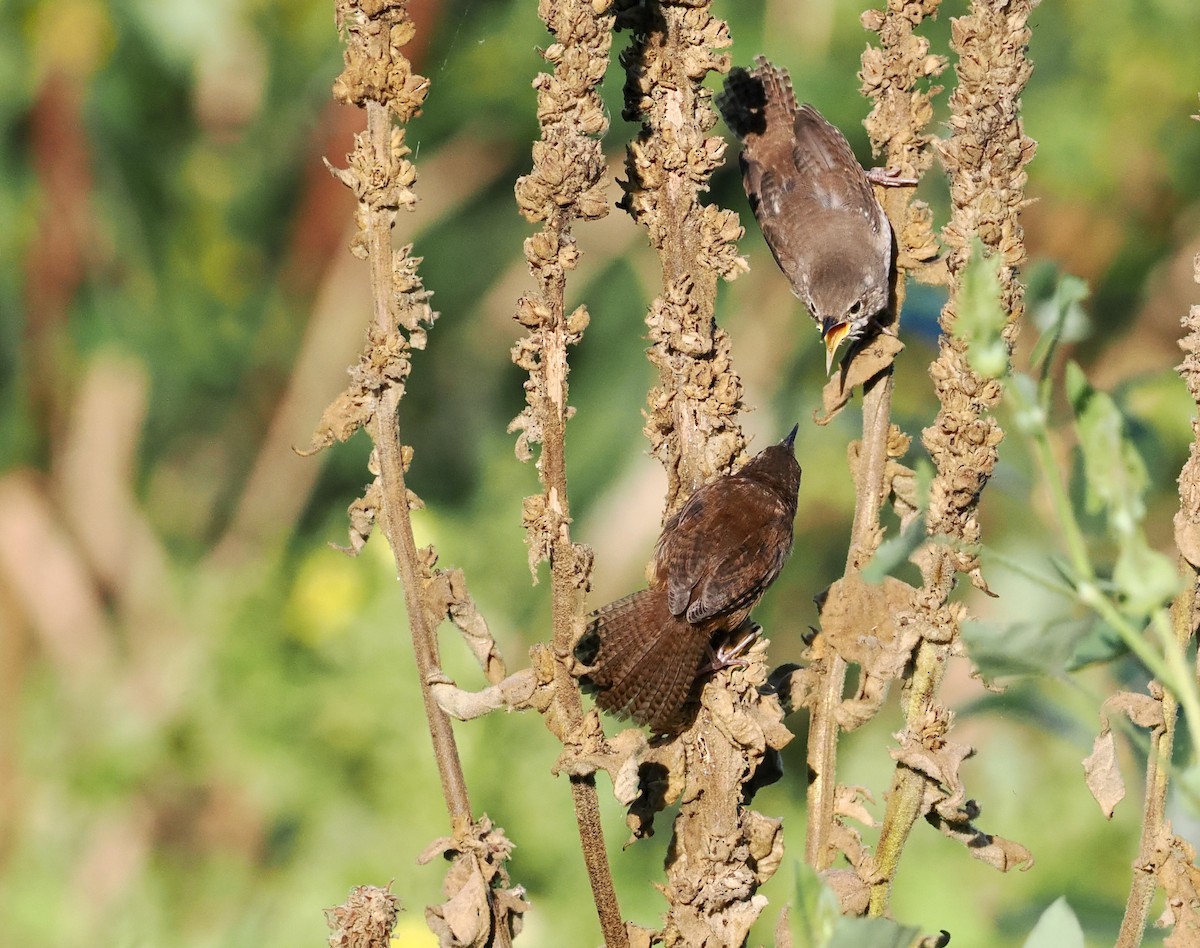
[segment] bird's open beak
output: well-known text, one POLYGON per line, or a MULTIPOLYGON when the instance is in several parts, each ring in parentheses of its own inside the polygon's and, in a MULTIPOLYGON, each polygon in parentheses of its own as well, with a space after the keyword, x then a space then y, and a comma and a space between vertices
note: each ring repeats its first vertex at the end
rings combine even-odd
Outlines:
POLYGON ((825 319, 822 325, 822 336, 827 352, 827 374, 832 374, 832 367, 836 350, 849 333, 851 328, 850 323, 843 321, 836 321, 832 319, 825 319))

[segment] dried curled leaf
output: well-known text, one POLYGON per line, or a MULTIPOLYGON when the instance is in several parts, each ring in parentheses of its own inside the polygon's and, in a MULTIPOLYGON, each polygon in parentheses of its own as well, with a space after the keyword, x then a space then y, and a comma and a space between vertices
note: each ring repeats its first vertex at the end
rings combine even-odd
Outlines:
POLYGON ((329 940, 330 948, 389 948, 392 933, 401 907, 399 899, 391 892, 390 884, 385 888, 367 885, 355 887, 344 904, 325 910, 326 920, 331 932, 329 940))
POLYGON ((445 713, 458 720, 471 720, 502 708, 509 711, 519 711, 536 706, 535 695, 540 686, 533 669, 523 669, 503 680, 479 691, 473 692, 458 688, 449 680, 430 682, 430 690, 439 706, 445 713))
POLYGON ((1015 868, 1025 872, 1035 864, 1031 851, 1017 842, 983 832, 974 826, 972 821, 979 816, 979 808, 972 800, 960 807, 947 807, 938 793, 930 784, 927 789, 924 803, 926 821, 948 837, 963 843, 970 855, 1000 871, 1007 872, 1015 868))
POLYGON ((352 502, 347 509, 349 524, 349 545, 344 547, 335 545, 334 548, 351 556, 357 556, 366 544, 374 527, 381 498, 381 487, 378 476, 366 489, 363 496, 352 502))
POLYGON ((861 346, 852 351, 849 358, 827 383, 822 391, 823 415, 814 411, 813 420, 817 425, 826 426, 848 404, 855 388, 864 384, 889 368, 905 347, 895 334, 880 332, 861 346))
POLYGON ((1155 853, 1159 880, 1166 894, 1166 903, 1163 913, 1155 923, 1158 928, 1173 927, 1173 931, 1164 940, 1164 948, 1188 948, 1200 943, 1200 868, 1196 864, 1197 855, 1192 843, 1172 834, 1170 824, 1166 824, 1155 853))
POLYGON ((375 399, 366 393, 347 389, 339 394, 325 409, 306 448, 294 449, 299 456, 308 457, 337 442, 345 442, 359 429, 369 425, 374 415, 375 399))
POLYGON ((1107 819, 1111 819, 1116 807, 1125 795, 1125 786, 1116 758, 1115 740, 1111 731, 1105 727, 1095 739, 1092 753, 1083 760, 1086 785, 1107 819))
POLYGON ((866 582, 859 573, 851 573, 835 582, 819 600, 822 631, 829 647, 848 662, 861 666, 868 675, 886 681, 894 680, 902 674, 921 635, 922 624, 917 621, 913 598, 916 592, 909 584, 890 576, 877 586, 866 582))
POLYGON ((1164 724, 1162 702, 1151 695, 1128 692, 1120 692, 1109 697, 1102 705, 1100 713, 1102 728, 1094 742, 1093 751, 1083 762, 1087 786, 1107 819, 1111 819, 1116 806, 1125 796, 1125 786, 1117 763, 1115 743, 1111 728, 1111 715, 1124 714, 1133 723, 1142 728, 1151 729, 1161 728, 1164 724))
POLYGON ((493 925, 498 924, 508 927, 510 938, 520 930, 522 915, 528 909, 522 886, 508 888, 509 880, 506 865, 513 847, 501 829, 494 827, 490 819, 484 815, 459 836, 436 839, 418 856, 418 863, 423 865, 440 856, 453 861, 442 885, 446 902, 425 908, 426 921, 443 946, 455 948, 488 948, 492 943, 493 925))
POLYGON ((438 570, 426 588, 425 601, 436 623, 448 617, 460 631, 468 646, 483 670, 488 682, 499 684, 506 676, 505 665, 485 620, 467 589, 465 576, 461 569, 438 570))

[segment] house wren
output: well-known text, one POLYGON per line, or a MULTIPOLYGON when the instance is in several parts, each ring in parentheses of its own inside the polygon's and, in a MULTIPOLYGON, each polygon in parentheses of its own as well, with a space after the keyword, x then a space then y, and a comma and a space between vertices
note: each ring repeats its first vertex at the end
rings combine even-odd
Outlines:
POLYGON ((780 443, 767 447, 735 473, 720 477, 696 490, 663 528, 653 555, 650 586, 594 611, 575 649, 575 657, 586 667, 580 681, 602 709, 648 726, 656 734, 674 734, 687 724, 689 706, 698 695, 697 688, 716 647, 716 666, 730 662, 722 650, 731 633, 736 633, 779 573, 791 550, 801 471, 792 448, 798 425, 780 443))
POLYGON ((857 340, 889 302, 892 236, 890 225, 867 176, 842 133, 808 104, 797 106, 788 73, 759 56, 752 71, 734 67, 716 101, 728 126, 742 141, 741 165, 745 190, 766 242, 793 290, 808 307, 821 332, 827 351, 827 373, 842 340, 857 340))

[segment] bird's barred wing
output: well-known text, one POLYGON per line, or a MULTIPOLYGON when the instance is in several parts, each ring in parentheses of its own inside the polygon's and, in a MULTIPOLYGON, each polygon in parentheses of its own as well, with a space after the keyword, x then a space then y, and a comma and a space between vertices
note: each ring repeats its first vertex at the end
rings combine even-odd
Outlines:
POLYGON ((699 488, 675 517, 665 526, 656 553, 655 569, 658 580, 666 585, 668 609, 675 616, 685 615, 691 624, 738 608, 757 597, 778 573, 791 546, 791 518, 777 497, 769 489, 742 478, 731 478, 699 488))
POLYGON ((776 578, 785 563, 792 546, 792 525, 783 506, 772 496, 770 500, 771 516, 763 518, 757 525, 747 531, 743 543, 725 551, 725 558, 711 564, 711 568, 694 589, 692 601, 687 610, 687 621, 697 623, 714 616, 744 608, 748 610, 776 578))
POLYGON ((818 207, 833 211, 844 210, 864 214, 876 234, 882 233, 888 225, 871 185, 843 133, 806 103, 796 113, 793 124, 792 163, 800 182, 798 186, 818 207))

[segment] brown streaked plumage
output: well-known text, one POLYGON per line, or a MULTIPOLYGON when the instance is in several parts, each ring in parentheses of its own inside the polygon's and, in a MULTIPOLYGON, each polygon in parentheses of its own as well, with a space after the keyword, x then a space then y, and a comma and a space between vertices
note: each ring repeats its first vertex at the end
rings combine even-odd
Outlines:
POLYGON ((801 469, 794 456, 796 427, 785 439, 759 453, 734 474, 723 476, 697 489, 675 515, 666 522, 655 549, 650 587, 613 602, 594 612, 575 650, 577 659, 587 667, 580 680, 602 709, 646 725, 656 734, 673 734, 684 727, 714 640, 738 629, 778 574, 791 551, 801 469))
POLYGON ((866 175, 842 133, 809 104, 798 107, 787 72, 759 56, 752 70, 733 68, 716 102, 728 126, 744 144, 740 160, 747 197, 769 247, 795 293, 809 308, 827 347, 827 371, 842 339, 857 340, 889 302, 892 231, 866 175))

